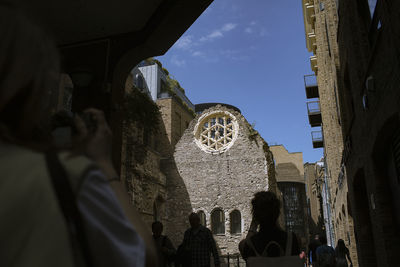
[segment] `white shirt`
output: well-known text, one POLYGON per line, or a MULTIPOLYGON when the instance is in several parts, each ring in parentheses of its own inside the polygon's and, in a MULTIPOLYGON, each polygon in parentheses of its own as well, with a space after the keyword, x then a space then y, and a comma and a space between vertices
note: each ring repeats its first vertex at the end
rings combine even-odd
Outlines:
POLYGON ((83 181, 78 197, 78 207, 81 213, 85 226, 85 230, 94 266, 99 267, 142 267, 145 263, 145 244, 125 215, 117 199, 108 182, 102 172, 98 170, 94 170, 89 172, 83 181))

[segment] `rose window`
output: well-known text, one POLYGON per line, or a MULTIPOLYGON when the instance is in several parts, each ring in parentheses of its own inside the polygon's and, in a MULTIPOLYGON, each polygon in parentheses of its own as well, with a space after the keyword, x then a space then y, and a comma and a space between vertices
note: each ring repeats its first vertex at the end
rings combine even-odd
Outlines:
POLYGON ((199 118, 198 122, 194 129, 195 141, 198 146, 204 151, 208 153, 223 153, 232 146, 237 137, 238 131, 238 124, 235 117, 229 112, 216 111, 216 112, 207 113, 203 115, 199 118))

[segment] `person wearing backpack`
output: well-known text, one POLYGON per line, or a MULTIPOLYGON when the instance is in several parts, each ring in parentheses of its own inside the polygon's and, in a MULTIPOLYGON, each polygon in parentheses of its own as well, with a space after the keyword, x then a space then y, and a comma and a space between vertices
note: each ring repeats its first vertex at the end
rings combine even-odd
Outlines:
POLYGON ((252 206, 252 220, 249 231, 245 239, 240 242, 239 249, 242 256, 246 261, 248 267, 256 267, 267 266, 271 267, 278 266, 285 266, 289 267, 294 266, 303 266, 303 263, 299 256, 300 251, 296 235, 293 233, 283 231, 278 225, 277 222, 280 212, 280 202, 274 193, 266 191, 256 192, 251 202, 252 206))
POLYGON ((335 258, 335 251, 332 246, 327 245, 327 241, 326 236, 322 235, 319 238, 319 240, 322 245, 321 245, 316 249, 316 253, 318 265, 318 267, 335 267, 336 263, 335 258))
POLYGON ((168 237, 164 235, 162 235, 163 229, 163 225, 160 221, 156 221, 151 224, 153 225, 152 226, 153 238, 155 242, 158 254, 159 260, 159 266, 162 267, 170 267, 174 261, 176 254, 176 250, 168 237))

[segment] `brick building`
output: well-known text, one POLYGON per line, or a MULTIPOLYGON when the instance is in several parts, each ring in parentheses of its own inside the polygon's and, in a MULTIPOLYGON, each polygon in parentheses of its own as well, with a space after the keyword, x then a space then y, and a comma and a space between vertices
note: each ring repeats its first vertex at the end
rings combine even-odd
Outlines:
POLYGON ((311 67, 315 75, 306 75, 304 79, 307 99, 315 98, 307 103, 309 122, 312 127, 320 127, 321 132, 312 131, 313 144, 314 148, 323 147, 323 153, 325 177, 323 182, 328 189, 325 196, 327 215, 324 219, 328 220, 325 228, 328 238, 328 243, 335 246, 338 239, 343 239, 350 250, 354 266, 358 266, 352 213, 349 210, 348 189, 344 161, 344 143, 342 133, 342 124, 341 107, 342 103, 339 98, 339 91, 338 72, 341 66, 339 48, 337 40, 338 25, 337 0, 303 0, 303 9, 306 38, 306 44, 308 51, 314 53, 310 58, 311 67))
POLYGON ((284 229, 295 233, 299 239, 302 249, 307 247, 309 232, 308 228, 307 207, 307 201, 302 152, 288 152, 286 148, 282 145, 269 146, 273 155, 275 163, 275 168, 277 185, 282 197, 283 203, 282 202, 283 207, 282 211, 284 220, 284 229))
POLYGON ((398 256, 400 252, 400 156, 400 132, 400 94, 399 87, 400 67, 399 63, 400 55, 399 51, 400 43, 400 2, 391 0, 372 0, 346 1, 340 0, 338 10, 339 23, 338 28, 338 39, 340 55, 340 65, 338 90, 339 94, 343 137, 345 144, 343 162, 346 174, 343 183, 348 185, 348 192, 350 207, 347 211, 353 215, 360 266, 399 266, 398 256))
MULTIPOLYGON (((174 180, 179 180, 179 175, 176 170, 173 158, 173 153, 175 145, 194 116, 194 112, 190 107, 195 107, 185 95, 177 95, 178 88, 167 82, 167 75, 159 62, 143 62, 133 69, 126 80, 126 98, 131 99, 133 94, 133 103, 127 102, 126 107, 128 115, 125 116, 125 124, 123 132, 121 176, 127 187, 132 203, 136 206, 149 227, 153 221, 160 221, 164 223, 165 232, 169 234, 171 222, 168 216, 168 201, 179 196, 169 195, 169 181, 174 180), (162 82, 169 90, 161 87, 162 82)), ((185 217, 190 210, 186 209, 185 217)), ((183 201, 183 196, 178 197, 183 201)))
POLYGON ((304 163, 304 176, 306 184, 307 203, 308 215, 308 226, 310 238, 325 231, 325 221, 323 209, 323 201, 322 197, 323 193, 324 173, 323 165, 322 161, 317 163, 304 163))

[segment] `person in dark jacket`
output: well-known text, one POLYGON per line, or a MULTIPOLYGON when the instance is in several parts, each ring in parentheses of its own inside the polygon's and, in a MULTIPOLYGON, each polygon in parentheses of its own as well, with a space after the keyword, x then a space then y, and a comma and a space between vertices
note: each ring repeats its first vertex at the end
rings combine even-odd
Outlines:
POLYGON ((321 245, 316 249, 316 253, 318 265, 318 267, 335 267, 335 252, 333 248, 331 246, 327 245, 327 238, 323 235, 322 234, 319 238, 321 245))
POLYGON ((209 229, 200 224, 200 219, 199 215, 195 213, 191 213, 189 216, 189 220, 191 227, 185 231, 184 235, 184 239, 182 243, 178 249, 178 253, 177 257, 184 258, 183 262, 179 263, 184 267, 210 267, 210 257, 212 253, 214 262, 215 267, 220 267, 219 255, 217 250, 215 241, 211 232, 209 229))
POLYGON ((352 265, 352 261, 351 261, 349 249, 345 246, 344 240, 340 239, 339 239, 336 246, 335 251, 336 267, 348 267, 348 266, 347 258, 350 264, 351 267, 352 265))
POLYGON ((168 237, 164 235, 162 235, 163 229, 163 225, 160 221, 155 221, 152 225, 153 238, 157 249, 159 260, 159 266, 162 267, 167 267, 172 266, 172 263, 176 254, 176 251, 172 243, 168 237))
POLYGON ((314 237, 314 239, 310 241, 308 248, 309 248, 308 255, 309 265, 313 267, 318 267, 316 252, 316 250, 321 244, 321 242, 319 240, 319 236, 317 233, 314 237))

